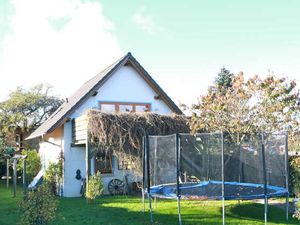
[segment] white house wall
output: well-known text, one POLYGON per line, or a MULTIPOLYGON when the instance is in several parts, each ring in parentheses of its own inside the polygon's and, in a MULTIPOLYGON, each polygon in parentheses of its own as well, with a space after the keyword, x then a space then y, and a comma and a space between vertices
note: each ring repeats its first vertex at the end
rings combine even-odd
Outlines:
POLYGON ((39 154, 41 159, 42 169, 46 169, 52 161, 53 164, 54 163, 58 162, 60 154, 63 150, 63 146, 62 143, 64 142, 63 137, 63 132, 62 127, 60 127, 54 132, 49 135, 44 136, 39 144, 39 154))
MULTIPOLYGON (((97 95, 91 97, 78 108, 69 118, 76 118, 84 114, 88 108, 99 108, 99 102, 119 102, 142 103, 147 103, 151 105, 151 111, 160 114, 171 114, 172 112, 168 106, 161 100, 157 100, 153 97, 157 95, 143 78, 130 66, 123 66, 99 89, 97 95)), ((63 195, 67 197, 73 197, 80 196, 80 192, 81 182, 75 178, 78 168, 81 172, 82 177, 85 177, 85 147, 71 147, 72 135, 71 122, 66 122, 64 125, 64 140, 63 144, 64 158, 64 172, 63 195)), ((111 179, 116 178, 123 180, 125 173, 130 173, 127 171, 122 171, 118 170, 116 162, 114 160, 114 173, 109 175, 103 175, 103 179, 105 186, 105 193, 107 193, 107 184, 111 179)), ((50 147, 42 151, 51 152, 50 147)), ((129 180, 134 180, 134 176, 129 176, 129 180)), ((92 170, 94 166, 92 162, 92 170)))
POLYGON ((60 143, 55 143, 54 141, 50 139, 50 141, 44 141, 40 142, 39 153, 41 159, 42 169, 44 169, 44 170, 48 167, 51 162, 53 163, 57 163, 61 150, 62 150, 61 145, 61 141, 58 142, 60 143))
POLYGON ((82 105, 73 113, 72 118, 80 116, 85 113, 86 110, 92 108, 98 108, 100 102, 119 102, 142 103, 151 103, 151 111, 155 113, 168 115, 172 113, 171 109, 161 100, 153 99, 157 95, 154 91, 142 77, 130 66, 123 66, 106 82, 100 88, 97 95, 89 99, 82 105))

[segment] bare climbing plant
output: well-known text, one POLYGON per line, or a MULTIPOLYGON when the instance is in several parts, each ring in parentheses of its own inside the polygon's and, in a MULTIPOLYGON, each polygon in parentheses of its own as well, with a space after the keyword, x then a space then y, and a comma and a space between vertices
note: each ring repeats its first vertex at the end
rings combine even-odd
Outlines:
POLYGON ((141 163, 143 144, 143 137, 146 135, 168 135, 176 133, 189 133, 188 119, 182 115, 170 115, 172 116, 153 114, 155 113, 105 113, 94 109, 87 112, 88 129, 90 140, 88 141, 92 144, 93 153, 100 151, 113 153, 119 157, 127 160, 131 163, 132 169, 137 169, 141 168, 141 163))

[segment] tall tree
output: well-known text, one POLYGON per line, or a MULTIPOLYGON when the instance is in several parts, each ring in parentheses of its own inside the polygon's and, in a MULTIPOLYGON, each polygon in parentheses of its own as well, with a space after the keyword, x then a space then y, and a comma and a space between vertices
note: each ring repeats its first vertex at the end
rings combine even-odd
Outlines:
POLYGON ((232 87, 233 77, 234 79, 234 74, 232 73, 224 67, 222 67, 220 71, 215 80, 215 85, 216 83, 217 88, 228 88, 232 87))
POLYGON ((14 141, 14 132, 18 129, 24 132, 30 132, 35 129, 49 117, 61 104, 62 100, 55 96, 51 95, 51 87, 39 84, 27 90, 21 87, 19 87, 14 91, 11 92, 8 99, 0 104, 0 139, 2 136, 3 141, 10 144, 14 141))
POLYGON ((278 78, 272 75, 264 79, 254 76, 246 81, 242 73, 232 77, 232 84, 220 90, 218 81, 209 89, 207 94, 201 97, 198 103, 192 106, 193 115, 191 121, 191 128, 194 132, 201 131, 221 131, 245 133, 258 132, 290 131, 295 132, 299 127, 300 112, 299 103, 299 92, 296 88, 296 83, 293 81, 289 81, 283 78, 278 78))

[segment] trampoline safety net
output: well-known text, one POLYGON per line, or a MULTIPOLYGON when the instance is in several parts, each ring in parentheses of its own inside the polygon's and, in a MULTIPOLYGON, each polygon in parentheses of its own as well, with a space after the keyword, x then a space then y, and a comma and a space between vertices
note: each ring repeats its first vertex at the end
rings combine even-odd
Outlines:
POLYGON ((145 139, 144 164, 144 186, 150 195, 165 198, 174 198, 179 197, 189 199, 229 199, 255 199, 269 197, 285 196, 288 195, 288 173, 286 135, 280 134, 258 134, 254 135, 244 134, 214 133, 206 133, 202 134, 177 134, 166 136, 149 136, 145 139))

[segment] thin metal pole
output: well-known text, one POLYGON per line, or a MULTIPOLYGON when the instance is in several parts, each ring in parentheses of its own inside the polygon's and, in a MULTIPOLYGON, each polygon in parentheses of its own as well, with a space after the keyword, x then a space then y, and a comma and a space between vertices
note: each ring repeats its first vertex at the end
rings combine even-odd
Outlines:
POLYGON ((222 140, 221 147, 221 154, 222 154, 221 158, 222 162, 221 161, 222 169, 222 224, 225 225, 225 195, 224 191, 225 193, 224 182, 224 136, 222 131, 221 136, 221 142, 222 140))
POLYGON ((9 158, 7 158, 7 160, 6 164, 7 162, 6 167, 6 171, 7 169, 6 174, 6 185, 8 189, 9 187, 9 158))
POLYGON ((146 151, 145 142, 146 144, 145 137, 144 135, 143 142, 143 162, 142 160, 143 164, 143 173, 142 188, 142 210, 144 214, 145 212, 145 173, 146 167, 145 169, 146 164, 145 161, 146 163, 145 156, 146 158, 146 153, 145 153, 146 151))
POLYGON ((26 179, 26 158, 22 159, 24 160, 23 163, 23 197, 26 198, 27 194, 26 179))
POLYGON ((178 213, 179 225, 182 225, 181 210, 181 205, 180 204, 181 200, 180 202, 181 197, 179 196, 177 197, 178 209, 178 213))
MULTIPOLYGON (((87 193, 89 186, 88 187, 90 172, 90 157, 89 153, 90 155, 89 148, 89 135, 87 130, 86 135, 86 141, 85 145, 86 143, 85 160, 86 167, 85 170, 86 168, 85 175, 86 176, 85 179, 86 179, 85 190, 87 193)), ((86 196, 86 193, 83 194, 86 196)))
POLYGON ((268 200, 267 196, 265 196, 264 201, 264 217, 265 225, 267 225, 267 219, 268 205, 268 200))
POLYGON ((149 206, 150 214, 150 219, 151 223, 153 223, 153 219, 152 204, 152 199, 150 193, 148 193, 149 206))
POLYGON ((16 193, 17 177, 17 170, 16 166, 17 164, 17 160, 15 157, 13 160, 13 197, 16 197, 16 193))
POLYGON ((145 212, 145 191, 143 187, 142 192, 142 210, 144 214, 145 212))
POLYGON ((179 186, 180 170, 180 137, 178 133, 177 132, 175 136, 176 140, 175 142, 176 158, 177 176, 177 195, 178 211, 178 215, 179 225, 182 225, 181 211, 180 202, 181 195, 179 186))
MULTIPOLYGON (((155 185, 158 183, 156 182, 157 178, 156 172, 157 170, 157 136, 155 139, 154 146, 155 144, 154 151, 154 157, 153 162, 154 160, 153 178, 153 184, 151 185, 155 185)), ((157 204, 157 199, 155 195, 154 200, 154 207, 156 210, 157 204)))
POLYGON ((287 193, 286 200, 286 219, 288 222, 289 218, 289 193, 287 193))
POLYGON ((286 219, 288 222, 289 216, 289 168, 288 151, 288 131, 285 136, 285 177, 287 193, 286 200, 286 219))
POLYGON ((146 155, 147 165, 147 189, 149 204, 150 215, 150 219, 151 223, 153 223, 152 206, 152 202, 150 190, 150 163, 149 146, 149 139, 148 134, 145 138, 146 155))
POLYGON ((261 136, 261 140, 262 158, 263 169, 264 185, 264 217, 265 225, 267 225, 267 218, 268 206, 267 189, 267 176, 266 165, 265 150, 264 139, 264 135, 262 132, 261 136))

